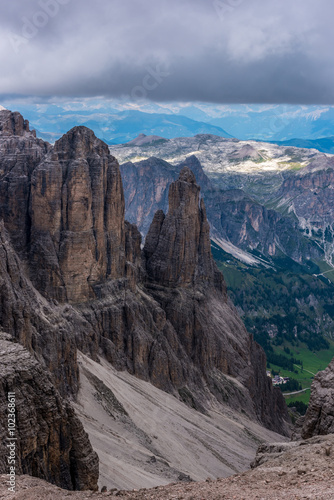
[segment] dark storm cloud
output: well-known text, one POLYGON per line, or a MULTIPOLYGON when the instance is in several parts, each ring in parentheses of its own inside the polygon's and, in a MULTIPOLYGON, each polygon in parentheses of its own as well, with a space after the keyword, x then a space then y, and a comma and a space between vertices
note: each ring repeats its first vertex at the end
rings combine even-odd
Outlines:
POLYGON ((14 94, 38 96, 94 96, 138 98, 161 100, 228 102, 313 103, 334 104, 334 66, 332 22, 334 7, 332 0, 127 0, 13 0, 0 5, 0 95, 14 94))

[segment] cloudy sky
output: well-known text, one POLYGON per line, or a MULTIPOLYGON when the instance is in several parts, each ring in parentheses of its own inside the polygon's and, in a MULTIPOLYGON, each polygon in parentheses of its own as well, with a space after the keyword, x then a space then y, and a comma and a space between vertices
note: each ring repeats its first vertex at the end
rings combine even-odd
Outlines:
POLYGON ((55 96, 68 98, 81 97, 144 98, 155 101, 197 101, 219 103, 277 103, 334 104, 334 2, 330 0, 11 0, 0 4, 0 100, 10 96, 35 96, 42 99, 55 96))

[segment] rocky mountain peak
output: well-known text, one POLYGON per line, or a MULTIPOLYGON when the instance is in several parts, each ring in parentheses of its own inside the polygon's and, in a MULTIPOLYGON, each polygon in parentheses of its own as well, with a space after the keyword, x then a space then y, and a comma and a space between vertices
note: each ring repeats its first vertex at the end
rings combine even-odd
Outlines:
POLYGON ((73 159, 84 158, 95 154, 101 156, 110 156, 109 149, 107 145, 96 137, 92 130, 84 126, 76 126, 64 135, 57 141, 55 143, 54 148, 54 152, 59 159, 73 159))
POLYGON ((219 289, 224 290, 223 279, 214 262, 211 253, 209 227, 203 199, 199 205, 200 187, 197 185, 195 175, 186 165, 181 171, 178 180, 170 184, 169 192, 169 211, 165 217, 161 210, 156 213, 146 239, 144 251, 147 261, 147 271, 149 280, 166 286, 190 286, 200 282, 210 284, 215 283, 219 289))
POLYGON ((0 134, 4 136, 19 136, 32 135, 36 138, 36 132, 29 129, 29 121, 24 119, 22 115, 18 112, 12 112, 8 110, 0 110, 0 134))
POLYGON ((192 184, 196 184, 196 180, 195 176, 189 167, 184 167, 181 171, 179 175, 179 180, 185 182, 192 184))
POLYGON ((31 258, 33 265, 38 267, 41 280, 38 284, 39 289, 60 301, 79 301, 86 300, 95 296, 93 288, 96 283, 124 276, 125 259, 124 236, 124 201, 122 183, 118 164, 115 158, 110 155, 107 145, 98 139, 90 129, 80 126, 72 129, 57 141, 51 154, 36 167, 32 176, 30 206, 31 226, 31 258), (39 250, 42 247, 49 249, 42 259, 39 250))
POLYGON ((140 133, 137 137, 127 143, 126 142, 127 146, 142 146, 151 144, 157 142, 157 141, 162 142, 168 142, 168 139, 155 135, 150 135, 148 136, 143 133, 140 133))
POLYGON ((94 285, 109 279, 123 278, 125 273, 125 255, 124 198, 121 178, 117 161, 109 152, 108 146, 97 138, 91 130, 83 126, 75 127, 57 141, 53 148, 42 141, 32 136, 22 138, 17 136, 28 129, 28 125, 20 114, 3 111, 0 134, 0 172, 4 173, 0 187, 0 211, 16 251, 25 256, 32 281, 44 296, 52 297, 62 302, 67 301, 73 302, 95 298, 94 285), (16 155, 20 150, 19 161, 16 155))
POLYGON ((174 211, 178 211, 180 217, 185 218, 189 216, 194 215, 198 212, 197 208, 199 204, 199 200, 200 188, 196 182, 195 174, 186 165, 180 172, 178 180, 172 183, 169 190, 169 213, 174 213, 174 211))
POLYGON ((177 167, 181 169, 187 166, 193 172, 196 178, 197 182, 201 187, 202 192, 210 187, 211 183, 209 179, 205 173, 204 172, 201 164, 198 158, 194 155, 190 155, 177 167))

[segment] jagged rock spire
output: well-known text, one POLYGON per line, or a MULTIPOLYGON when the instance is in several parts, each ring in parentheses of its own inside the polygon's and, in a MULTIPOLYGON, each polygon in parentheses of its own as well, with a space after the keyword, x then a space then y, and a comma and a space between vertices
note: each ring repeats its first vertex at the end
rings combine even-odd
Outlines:
POLYGON ((149 281, 166 286, 190 286, 196 284, 204 284, 210 287, 216 287, 222 292, 225 288, 223 278, 216 266, 211 255, 209 228, 203 199, 200 200, 200 187, 197 185, 195 175, 186 165, 181 171, 178 180, 172 183, 169 190, 169 210, 166 217, 161 210, 156 212, 145 242, 144 253, 146 260, 146 268, 149 281))

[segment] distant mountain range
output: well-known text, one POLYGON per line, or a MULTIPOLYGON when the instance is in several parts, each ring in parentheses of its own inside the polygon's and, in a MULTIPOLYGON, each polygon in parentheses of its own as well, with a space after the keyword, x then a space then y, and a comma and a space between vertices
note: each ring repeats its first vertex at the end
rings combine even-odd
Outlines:
POLYGON ((239 113, 234 112, 217 118, 210 119, 209 123, 218 126, 224 126, 232 135, 241 139, 246 140, 251 139, 273 141, 284 141, 292 139, 304 139, 313 140, 333 136, 334 132, 334 109, 331 107, 319 109, 319 107, 285 106, 274 106, 267 109, 257 111, 249 110, 239 113))
MULTIPOLYGON (((244 105, 217 106, 200 104, 184 106, 176 111, 190 118, 222 127, 235 137, 245 141, 251 139, 273 141, 284 141, 292 139, 301 139, 316 140, 320 138, 332 137, 334 133, 334 107, 328 106, 270 105, 272 106, 244 105)), ((315 147, 311 146, 303 145, 303 147, 315 147)))
POLYGON ((46 110, 40 111, 29 106, 24 112, 31 124, 32 128, 36 129, 38 137, 53 143, 74 126, 83 125, 93 130, 97 137, 109 144, 125 143, 134 139, 141 133, 171 138, 182 136, 187 137, 202 133, 209 134, 214 134, 221 137, 231 138, 232 136, 221 127, 189 118, 185 116, 162 113, 149 113, 136 110, 129 110, 119 111, 111 109, 105 110, 97 109, 73 111, 68 111, 56 106, 49 106, 46 110))
POLYGON ((188 137, 201 133, 212 134, 223 137, 235 137, 241 140, 256 140, 274 142, 292 141, 289 145, 308 148, 316 148, 325 153, 333 151, 334 121, 334 110, 333 106, 259 105, 221 105, 205 103, 166 103, 160 104, 148 102, 140 103, 83 99, 82 101, 57 104, 16 104, 4 102, 5 107, 16 109, 24 114, 36 130, 38 136, 52 143, 73 126, 82 125, 92 128, 98 137, 110 144, 124 143, 133 140, 140 134, 161 136, 165 138, 188 137))

